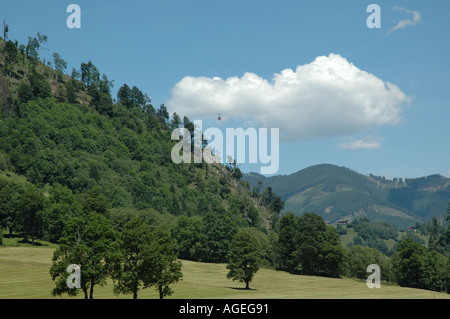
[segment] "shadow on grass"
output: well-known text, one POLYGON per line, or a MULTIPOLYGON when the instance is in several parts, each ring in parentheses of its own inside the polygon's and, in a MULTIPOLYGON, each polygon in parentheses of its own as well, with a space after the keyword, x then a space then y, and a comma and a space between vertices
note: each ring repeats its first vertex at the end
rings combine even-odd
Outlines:
POLYGON ((256 291, 259 289, 252 288, 248 288, 232 287, 226 287, 226 288, 235 290, 246 291, 256 291))
MULTIPOLYGON (((32 243, 31 241, 27 239, 23 239, 23 240, 18 241, 18 243, 23 244, 27 244, 31 245, 32 243)), ((34 246, 47 246, 37 241, 34 241, 33 247, 34 246)))
POLYGON ((4 233, 3 236, 3 238, 14 238, 23 237, 23 236, 16 234, 10 234, 4 233))

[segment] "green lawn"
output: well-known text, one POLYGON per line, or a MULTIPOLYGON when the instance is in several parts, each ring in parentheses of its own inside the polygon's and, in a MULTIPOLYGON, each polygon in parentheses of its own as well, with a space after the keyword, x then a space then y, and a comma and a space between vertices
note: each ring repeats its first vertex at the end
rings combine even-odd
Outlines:
MULTIPOLYGON (((183 261, 183 280, 173 286, 175 292, 170 298, 188 299, 193 298, 214 298, 227 299, 250 298, 262 299, 287 298, 303 299, 310 298, 355 298, 359 299, 368 298, 372 299, 385 298, 393 299, 398 298, 446 298, 450 299, 450 295, 423 290, 384 285, 379 289, 369 289, 364 282, 346 278, 340 279, 292 275, 284 272, 267 269, 261 269, 256 275, 250 286, 252 290, 243 290, 244 284, 231 281, 226 278, 227 271, 224 264, 215 264, 183 261)), ((0 247, 0 298, 19 298, 23 299, 34 298, 53 298, 50 293, 54 285, 49 274, 51 259, 54 249, 50 247, 0 247)), ((103 287, 95 287, 94 298, 108 299, 113 298, 132 298, 128 295, 117 297, 112 293, 112 282, 103 287)), ((152 288, 141 291, 138 295, 139 298, 158 298, 158 293, 152 288)), ((78 296, 82 299, 82 293, 78 296)))

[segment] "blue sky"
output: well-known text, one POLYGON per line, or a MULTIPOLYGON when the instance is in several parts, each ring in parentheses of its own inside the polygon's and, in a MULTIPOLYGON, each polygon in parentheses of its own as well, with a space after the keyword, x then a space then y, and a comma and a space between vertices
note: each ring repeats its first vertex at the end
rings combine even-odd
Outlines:
MULTIPOLYGON (((448 53, 450 49, 448 16, 450 1, 374 1, 345 0, 337 1, 198 0, 158 1, 70 1, 52 0, 30 1, 16 0, 0 3, 0 16, 10 27, 9 37, 26 44, 28 37, 40 32, 48 36, 44 57, 56 51, 68 62, 68 72, 90 60, 114 82, 114 94, 123 83, 135 85, 151 96, 155 108, 164 102, 173 110, 185 111, 190 119, 203 119, 203 127, 220 125, 234 127, 251 123, 257 126, 277 125, 295 137, 291 142, 281 141, 279 174, 289 174, 314 164, 327 163, 348 167, 364 174, 383 175, 387 177, 415 177, 438 173, 450 177, 450 102, 448 53), (326 57, 327 66, 341 63, 346 71, 351 66, 356 67, 356 75, 367 75, 350 83, 357 91, 348 90, 339 97, 328 82, 310 84, 306 73, 295 73, 297 66, 313 66, 317 57, 326 57), (245 100, 248 104, 202 104, 210 95, 218 93, 213 89, 202 91, 206 96, 200 96, 182 81, 188 77, 197 85, 206 85, 216 78, 220 87, 229 86, 227 79, 236 78, 239 103, 245 100), (274 89, 274 74, 281 74, 283 70, 291 70, 313 91, 289 91, 286 96, 274 89), (70 29, 66 26, 67 6, 73 2, 81 7, 81 29, 70 29), (381 10, 381 28, 368 29, 366 7, 372 3, 378 4, 381 10), (403 95, 395 94, 396 102, 392 102, 393 92, 387 90, 380 97, 366 81, 373 79, 395 85, 403 95), (268 91, 241 89, 245 74, 252 74, 257 83, 268 84, 273 94, 265 95, 268 91), (375 117, 360 121, 366 114, 358 96, 372 98, 374 111, 390 118, 379 120, 375 117), (334 102, 339 116, 329 111, 334 102), (216 120, 218 109, 222 115, 223 123, 216 120), (180 90, 176 97, 172 89, 177 86, 180 90), (306 104, 304 97, 309 94, 313 95, 306 104), (264 92, 259 96, 251 96, 255 92, 264 92), (329 132, 320 137, 319 131, 329 132), (386 103, 377 105, 384 98, 386 103), (346 110, 347 97, 350 104, 346 110)), ((242 171, 259 171, 256 165, 241 164, 242 171)), ((231 94, 229 89, 219 94, 231 94)))

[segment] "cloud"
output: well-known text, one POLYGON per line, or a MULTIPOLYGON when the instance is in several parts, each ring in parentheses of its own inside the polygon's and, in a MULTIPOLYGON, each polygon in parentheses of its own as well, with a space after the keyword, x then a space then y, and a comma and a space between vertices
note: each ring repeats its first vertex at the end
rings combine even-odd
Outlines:
POLYGON ((382 138, 378 138, 372 135, 368 135, 365 139, 353 140, 339 144, 338 148, 343 149, 353 150, 356 149, 377 149, 381 147, 381 144, 382 138))
POLYGON ((192 119, 215 118, 219 112, 224 119, 231 119, 256 127, 279 128, 282 141, 295 141, 337 136, 344 136, 366 131, 376 125, 394 125, 400 122, 401 118, 402 105, 410 100, 396 85, 382 80, 371 74, 358 68, 339 55, 331 53, 327 56, 319 56, 311 63, 297 66, 296 70, 286 69, 273 75, 273 78, 269 81, 253 73, 245 73, 242 77, 218 78, 198 77, 186 76, 176 84, 172 90, 172 97, 166 104, 170 112, 186 115, 192 119))
POLYGON ((416 25, 421 21, 421 14, 419 11, 415 11, 401 7, 396 6, 394 9, 407 13, 412 15, 412 19, 400 20, 397 25, 396 25, 390 29, 389 29, 387 33, 389 34, 396 30, 405 28, 409 25, 415 26, 416 25))

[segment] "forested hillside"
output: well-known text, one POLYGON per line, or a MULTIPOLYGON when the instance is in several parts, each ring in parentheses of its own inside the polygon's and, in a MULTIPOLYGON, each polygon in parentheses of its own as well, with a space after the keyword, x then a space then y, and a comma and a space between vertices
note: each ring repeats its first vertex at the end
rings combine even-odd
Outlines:
MULTIPOLYGON (((1 97, 0 138, 0 168, 2 177, 11 173, 24 177, 31 186, 44 196, 43 200, 47 206, 62 192, 73 195, 74 201, 84 209, 93 210, 107 216, 119 228, 134 215, 144 216, 149 222, 170 223, 177 215, 204 216, 208 213, 226 215, 236 227, 255 227, 261 230, 269 230, 279 213, 258 203, 239 180, 240 174, 239 169, 233 166, 198 164, 174 164, 171 159, 171 150, 176 141, 170 141, 173 128, 194 126, 189 119, 175 114, 169 115, 164 105, 154 108, 148 96, 135 86, 122 84, 118 91, 117 98, 110 95, 114 83, 90 61, 81 64, 79 70, 73 69, 70 76, 65 74, 66 63, 56 52, 46 64, 39 57, 39 48, 48 39, 39 33, 26 46, 10 41, 0 41, 0 62, 3 70, 0 76, 1 97)), ((50 209, 52 216, 41 216, 48 219, 47 223, 56 224, 71 211, 50 209)), ((58 240, 58 233, 41 227, 35 234, 47 240, 58 240)), ((16 226, 13 216, 2 217, 2 223, 13 231, 16 226)), ((1 178, 6 184, 9 179, 1 178)))
POLYGON ((333 223, 340 219, 347 219, 351 220, 359 216, 367 216, 372 220, 392 223, 399 227, 405 227, 414 226, 416 222, 430 221, 432 217, 436 216, 441 219, 444 217, 447 205, 450 200, 450 179, 439 175, 416 178, 395 178, 391 180, 378 176, 370 175, 366 176, 346 168, 328 164, 323 164, 309 167, 289 175, 277 176, 267 178, 261 175, 253 173, 244 175, 243 179, 249 181, 252 188, 263 187, 270 187, 274 193, 282 197, 285 203, 284 210, 300 214, 307 212, 313 212, 322 215, 324 219, 333 223))

